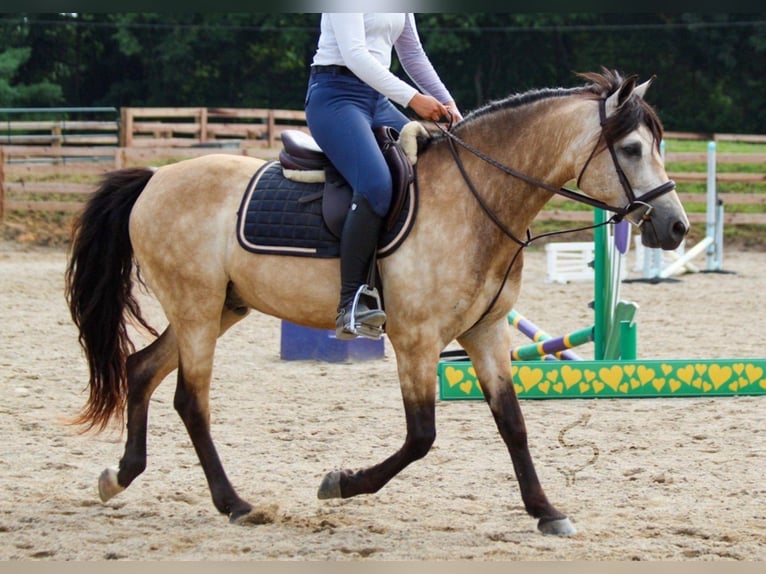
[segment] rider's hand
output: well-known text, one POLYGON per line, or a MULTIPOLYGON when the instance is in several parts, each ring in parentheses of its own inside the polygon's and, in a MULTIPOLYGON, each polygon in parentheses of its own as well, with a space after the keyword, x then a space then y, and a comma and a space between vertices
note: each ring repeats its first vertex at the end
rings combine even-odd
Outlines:
POLYGON ((426 120, 438 121, 443 118, 449 118, 449 114, 447 108, 432 96, 416 93, 408 104, 420 117, 426 120))
POLYGON ((444 104, 446 109, 449 113, 448 116, 452 124, 455 124, 463 120, 463 117, 455 103, 451 101, 444 104))

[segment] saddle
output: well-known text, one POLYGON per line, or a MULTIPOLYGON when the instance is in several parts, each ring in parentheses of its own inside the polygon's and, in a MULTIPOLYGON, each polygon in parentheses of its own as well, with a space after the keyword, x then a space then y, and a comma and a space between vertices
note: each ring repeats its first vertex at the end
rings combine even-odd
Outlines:
MULTIPOLYGON (((283 146, 279 158, 284 177, 293 181, 308 183, 324 183, 323 187, 317 192, 305 198, 306 202, 318 199, 317 195, 321 195, 322 205, 322 216, 328 228, 335 237, 341 238, 344 221, 351 203, 352 193, 351 187, 333 165, 311 136, 300 130, 284 130, 281 135, 283 146)), ((417 158, 418 136, 428 135, 424 127, 417 122, 411 122, 403 128, 401 135, 396 129, 389 127, 380 127, 373 130, 377 141, 391 172, 393 183, 393 191, 391 205, 384 221, 384 230, 392 230, 405 203, 408 191, 415 177, 414 166, 417 158)))

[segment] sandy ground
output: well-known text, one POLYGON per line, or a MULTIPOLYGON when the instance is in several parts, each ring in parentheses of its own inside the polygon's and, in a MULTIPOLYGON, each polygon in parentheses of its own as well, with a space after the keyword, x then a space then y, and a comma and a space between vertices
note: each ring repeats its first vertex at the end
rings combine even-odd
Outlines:
MULTIPOLYGON (((254 313, 220 340, 212 392, 213 433, 228 473, 239 494, 264 509, 266 524, 233 526, 213 508, 202 472, 182 424, 172 408, 173 375, 156 391, 150 412, 148 470, 127 490, 104 505, 98 500, 97 477, 104 468, 116 466, 124 446, 119 432, 82 436, 64 423, 85 401, 86 366, 63 298, 64 249, 22 247, 0 242, 0 389, 0 560, 436 560, 762 560, 766 555, 766 432, 763 421, 766 397, 566 400, 522 401, 539 477, 552 501, 570 516, 579 533, 565 538, 542 536, 523 509, 510 461, 486 406, 480 400, 437 403, 438 438, 429 456, 411 466, 377 494, 340 501, 318 501, 315 490, 327 470, 378 463, 401 445, 405 426, 391 348, 383 359, 345 364, 279 360, 280 321, 254 313), (566 431, 569 447, 558 441, 566 431)), ((639 303, 639 358, 762 357, 765 316, 766 252, 726 252, 725 274, 687 274, 671 284, 624 283, 621 296, 639 303)), ((546 284, 544 252, 528 253, 523 294, 516 308, 554 335, 591 324, 592 283, 546 284)), ((144 304, 160 327, 163 319, 152 299, 144 304)))

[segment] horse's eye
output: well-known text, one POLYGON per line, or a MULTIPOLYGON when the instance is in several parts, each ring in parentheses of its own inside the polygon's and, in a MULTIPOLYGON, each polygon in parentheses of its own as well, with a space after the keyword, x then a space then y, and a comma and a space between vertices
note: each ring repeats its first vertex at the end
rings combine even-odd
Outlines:
POLYGON ((637 159, 641 157, 642 151, 640 143, 632 143, 621 147, 621 151, 623 155, 629 158, 637 159))

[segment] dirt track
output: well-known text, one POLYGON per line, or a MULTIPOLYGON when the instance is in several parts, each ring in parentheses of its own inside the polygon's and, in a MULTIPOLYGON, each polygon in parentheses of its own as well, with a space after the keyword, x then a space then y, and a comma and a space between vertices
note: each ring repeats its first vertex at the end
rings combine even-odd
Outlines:
MULTIPOLYGON (((566 539, 541 536, 523 510, 510 462, 485 405, 476 401, 440 402, 437 406, 438 439, 429 456, 411 466, 377 494, 343 501, 319 501, 315 491, 324 473, 336 467, 356 467, 380 461, 401 446, 404 424, 393 355, 389 348, 385 359, 351 364, 280 361, 279 352, 280 322, 257 314, 233 328, 219 343, 212 394, 213 432, 229 476, 242 496, 263 507, 265 525, 232 526, 214 510, 199 463, 172 405, 173 376, 156 392, 150 413, 149 462, 146 472, 127 490, 106 504, 99 502, 96 485, 100 471, 117 463, 124 447, 119 433, 80 436, 64 423, 85 401, 86 368, 63 297, 64 250, 27 248, 0 243, 0 381, 3 399, 0 415, 0 559, 91 560, 116 559, 153 560, 336 560, 453 559, 506 560, 763 560, 766 555, 766 430, 763 424, 766 397, 523 401, 523 407, 539 475, 551 501, 569 514, 579 533, 566 539), (559 433, 567 427, 569 448, 559 444, 559 433)), ((685 275, 675 284, 624 283, 622 297, 639 302, 639 358, 763 357, 766 252, 727 252, 723 267, 735 273, 685 275)), ((528 254, 523 294, 517 308, 551 333, 562 333, 591 323, 591 283, 559 285, 544 283, 545 258, 541 251, 528 254)), ((163 319, 151 298, 144 303, 160 326, 163 319)))

